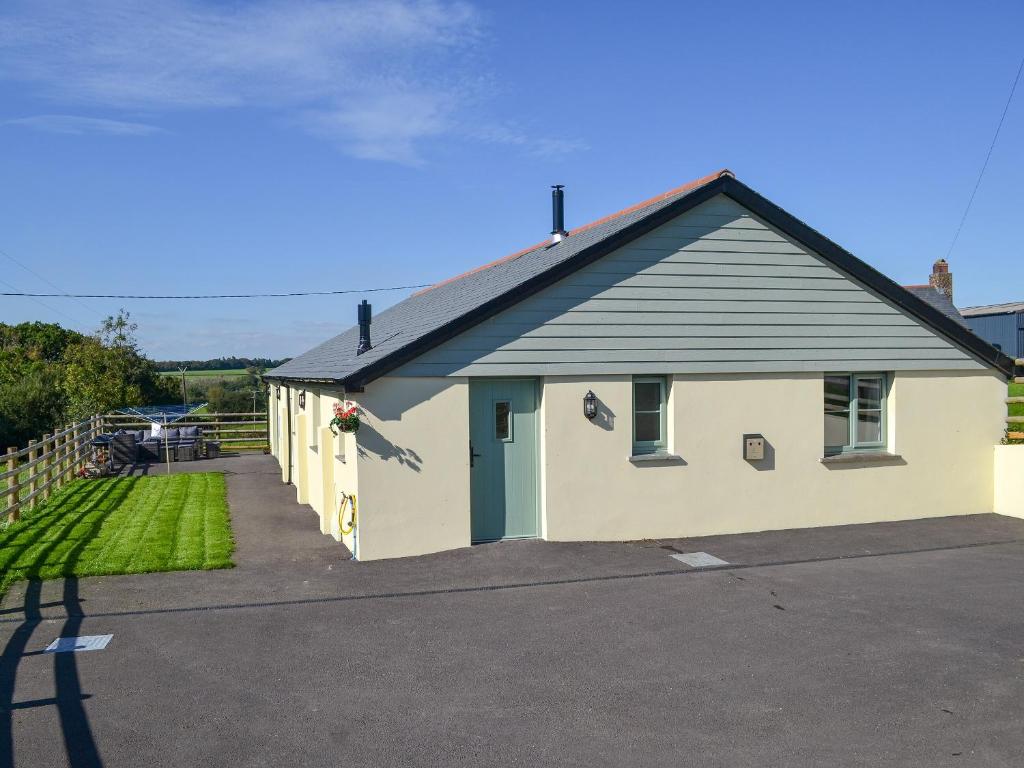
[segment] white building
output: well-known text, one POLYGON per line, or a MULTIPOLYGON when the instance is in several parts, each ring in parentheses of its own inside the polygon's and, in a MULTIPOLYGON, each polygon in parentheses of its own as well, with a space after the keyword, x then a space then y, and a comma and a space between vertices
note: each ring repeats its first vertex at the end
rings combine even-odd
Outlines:
POLYGON ((1015 363, 952 319, 722 171, 570 232, 561 232, 559 191, 552 239, 421 292, 270 372, 272 445, 286 481, 320 514, 322 531, 341 537, 338 509, 344 493, 357 498, 358 523, 343 539, 361 560, 421 554, 502 538, 539 537, 554 540, 623 540, 686 536, 979 513, 993 511, 993 446, 1004 433, 1006 382, 1015 363), (354 402, 362 422, 358 433, 334 436, 328 426, 335 402, 354 402))

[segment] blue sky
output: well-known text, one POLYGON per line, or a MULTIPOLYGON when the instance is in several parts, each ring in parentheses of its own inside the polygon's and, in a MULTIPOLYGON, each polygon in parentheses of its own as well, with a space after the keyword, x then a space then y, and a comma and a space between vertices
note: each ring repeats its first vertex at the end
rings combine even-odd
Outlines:
MULTIPOLYGON (((0 254, 0 281, 19 290, 91 293, 201 293, 321 290, 430 283, 536 242, 550 230, 549 184, 565 183, 570 228, 722 167, 899 282, 925 283, 932 261, 946 253, 992 137, 1020 59, 1024 3, 703 3, 314 1, 268 2, 7 2, 0 11, 0 249, 32 270, 28 272, 0 254)), ((122 305, 134 314, 146 352, 158 358, 296 354, 352 324, 359 295, 349 297, 178 302, 0 298, 0 322, 47 319, 87 331, 122 305)), ((1024 87, 1013 101, 976 201, 951 258, 959 306, 1024 299, 1024 250, 1021 237, 1024 87)), ((406 295, 399 291, 369 297, 378 310, 406 295)))

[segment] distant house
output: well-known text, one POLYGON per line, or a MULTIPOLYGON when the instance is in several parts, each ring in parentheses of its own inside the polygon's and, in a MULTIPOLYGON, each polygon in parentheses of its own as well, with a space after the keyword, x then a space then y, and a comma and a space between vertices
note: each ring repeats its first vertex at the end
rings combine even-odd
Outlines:
POLYGON ((1024 302, 1013 302, 1002 304, 970 307, 962 309, 961 312, 970 328, 979 336, 1008 355, 1019 358, 1024 358, 1024 302))
POLYGON ((563 229, 560 188, 554 191, 552 238, 411 296, 372 319, 365 304, 358 325, 269 372, 272 448, 286 481, 318 512, 322 531, 343 539, 360 560, 415 555, 501 539, 622 540, 688 536, 989 512, 993 509, 993 446, 1004 433, 1006 384, 1014 362, 962 326, 952 309, 899 286, 723 170, 576 229, 563 229), (328 427, 334 405, 347 399, 359 409, 360 430, 335 436, 328 427), (359 515, 353 532, 338 526, 341 494, 356 495, 359 515))
POLYGON ((903 287, 958 323, 967 327, 966 323, 960 312, 953 303, 953 276, 945 259, 940 259, 933 264, 933 271, 929 278, 929 283, 924 285, 907 285, 903 287))

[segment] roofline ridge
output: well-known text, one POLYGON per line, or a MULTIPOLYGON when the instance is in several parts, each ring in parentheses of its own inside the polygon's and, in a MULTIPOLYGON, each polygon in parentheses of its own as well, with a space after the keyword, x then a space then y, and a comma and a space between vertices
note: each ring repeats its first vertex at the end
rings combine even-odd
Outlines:
MULTIPOLYGON (((664 192, 571 230, 566 234, 566 239, 650 205, 698 188, 718 179, 726 177, 736 179, 735 175, 729 168, 723 168, 708 175, 690 181, 664 192)), ((471 269, 415 292, 410 296, 417 296, 498 265, 518 258, 550 244, 548 239, 516 252, 471 269)))
POLYGON ((695 188, 628 222, 592 242, 585 240, 578 250, 551 264, 471 307, 460 309, 410 341, 353 370, 339 370, 334 382, 348 388, 360 388, 465 331, 622 247, 671 220, 720 194, 724 194, 829 263, 850 278, 892 303, 899 310, 930 328, 962 349, 987 368, 994 369, 1009 377, 1013 376, 1013 360, 924 298, 913 293, 729 174, 721 174, 711 182, 695 188))

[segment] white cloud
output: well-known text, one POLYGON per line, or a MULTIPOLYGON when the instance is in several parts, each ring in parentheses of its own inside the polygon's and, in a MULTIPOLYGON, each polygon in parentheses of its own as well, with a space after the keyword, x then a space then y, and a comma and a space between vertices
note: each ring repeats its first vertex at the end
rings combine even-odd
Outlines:
MULTIPOLYGON (((420 162, 420 141, 447 134, 468 135, 459 128, 463 111, 480 95, 481 68, 477 59, 483 35, 482 17, 473 6, 461 0, 271 0, 245 3, 202 4, 194 0, 148 3, 129 0, 60 0, 45 4, 29 0, 13 0, 0 9, 0 77, 33 84, 42 96, 58 102, 147 112, 244 107, 265 110, 319 136, 329 138, 353 156, 407 163, 420 162)), ((558 153, 573 149, 573 144, 547 138, 535 144, 525 139, 503 143, 558 153)))
POLYGON ((509 124, 486 124, 473 127, 467 131, 469 136, 481 142, 519 147, 527 154, 547 158, 588 149, 586 143, 579 140, 537 136, 509 124))
POLYGON ((442 134, 450 127, 451 99, 437 94, 395 89, 342 101, 332 109, 307 112, 300 121, 313 133, 340 141, 352 155, 365 159, 392 160, 409 164, 418 164, 420 160, 415 143, 421 139, 442 134), (381 141, 382 136, 387 137, 386 143, 381 141))
POLYGON ((162 132, 159 127, 143 123, 61 114, 42 114, 28 117, 4 120, 0 124, 24 127, 48 133, 76 135, 93 134, 123 136, 139 136, 162 132))

